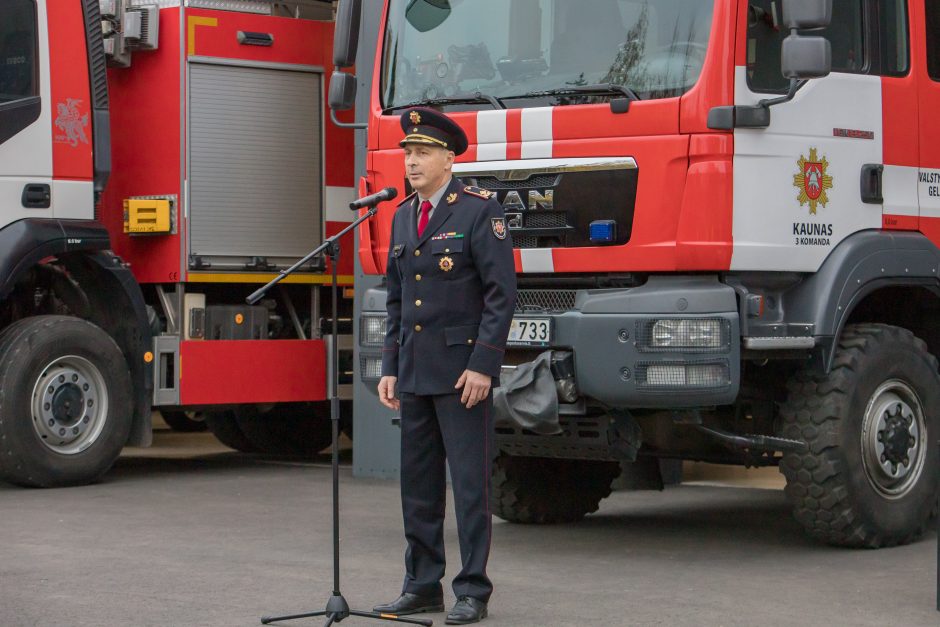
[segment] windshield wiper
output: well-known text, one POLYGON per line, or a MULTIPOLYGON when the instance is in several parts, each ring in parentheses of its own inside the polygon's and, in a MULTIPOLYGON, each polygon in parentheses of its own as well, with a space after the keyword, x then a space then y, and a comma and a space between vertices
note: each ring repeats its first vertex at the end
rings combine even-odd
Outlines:
POLYGON ((573 85, 547 90, 529 92, 519 95, 503 96, 502 99, 510 99, 531 98, 547 96, 559 96, 573 94, 622 94, 630 100, 637 101, 641 100, 640 96, 632 89, 624 85, 609 83, 585 85, 573 85))
POLYGON ((396 110, 408 108, 416 106, 439 105, 486 102, 493 106, 494 109, 504 109, 506 108, 500 99, 494 96, 480 92, 477 92, 471 95, 461 96, 443 97, 421 100, 406 104, 386 108, 382 113, 388 113, 396 110))

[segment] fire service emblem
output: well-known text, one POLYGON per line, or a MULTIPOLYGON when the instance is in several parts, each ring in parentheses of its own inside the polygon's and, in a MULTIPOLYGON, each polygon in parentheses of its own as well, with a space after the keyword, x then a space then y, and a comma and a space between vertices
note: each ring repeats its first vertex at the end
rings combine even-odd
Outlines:
POLYGON ((798 200, 801 206, 808 203, 811 216, 816 214, 818 205, 825 207, 830 200, 826 191, 833 188, 833 177, 826 172, 830 162, 824 157, 819 159, 816 148, 811 148, 808 159, 802 156, 797 163, 800 171, 793 177, 793 184, 799 191, 798 200))
POLYGON ((421 123, 421 117, 419 111, 410 111, 409 118, 412 123, 416 125, 421 123))
POLYGON ((492 222, 492 229, 494 234, 496 238, 500 240, 504 240, 506 236, 507 229, 506 228, 506 223, 504 218, 491 218, 492 222))
POLYGON ((441 258, 439 262, 439 266, 442 271, 447 272, 451 271, 453 269, 454 265, 452 258, 448 256, 444 256, 446 257, 441 258))

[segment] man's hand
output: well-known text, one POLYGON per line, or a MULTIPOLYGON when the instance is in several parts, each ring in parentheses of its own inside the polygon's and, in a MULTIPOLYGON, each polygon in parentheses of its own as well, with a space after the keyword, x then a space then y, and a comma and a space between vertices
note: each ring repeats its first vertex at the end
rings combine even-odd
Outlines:
POLYGON ((459 389, 463 388, 463 392, 461 396, 461 403, 466 405, 468 409, 475 405, 486 398, 490 390, 492 382, 492 378, 488 375, 469 370, 465 370, 460 377, 454 388, 459 389))
POLYGON ((397 377, 391 376, 383 376, 378 385, 378 393, 380 402, 385 406, 396 411, 400 410, 400 401, 395 395, 395 388, 397 381, 397 377))

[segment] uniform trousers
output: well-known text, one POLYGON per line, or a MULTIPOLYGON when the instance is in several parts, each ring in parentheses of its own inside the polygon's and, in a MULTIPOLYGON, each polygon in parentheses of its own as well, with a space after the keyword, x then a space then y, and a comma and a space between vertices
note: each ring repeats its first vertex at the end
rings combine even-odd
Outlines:
POLYGON ((445 515, 446 487, 445 462, 450 469, 462 564, 462 569, 452 582, 456 597, 469 596, 487 602, 492 592, 492 584, 486 573, 492 530, 489 502, 494 437, 492 417, 492 394, 469 410, 460 403, 460 393, 428 396, 401 393, 401 495, 406 542, 404 592, 433 596, 442 594, 441 581, 445 573, 445 555, 443 529, 445 515))

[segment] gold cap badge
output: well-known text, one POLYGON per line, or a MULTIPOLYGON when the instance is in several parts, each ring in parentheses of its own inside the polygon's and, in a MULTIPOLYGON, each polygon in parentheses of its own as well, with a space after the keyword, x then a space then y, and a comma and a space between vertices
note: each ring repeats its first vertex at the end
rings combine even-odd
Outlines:
POLYGON ((421 122, 421 117, 419 112, 417 111, 411 111, 409 117, 410 121, 414 124, 420 124, 421 122))

